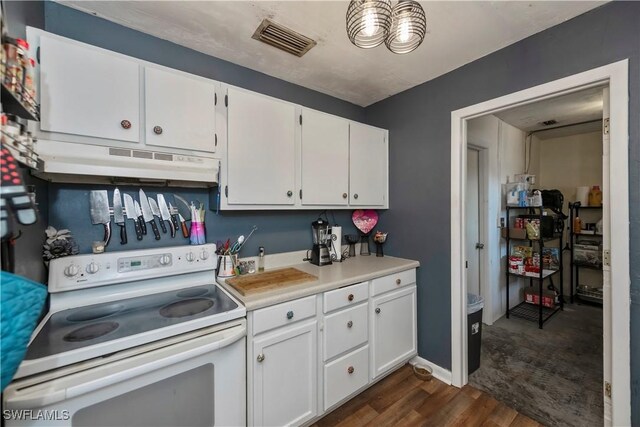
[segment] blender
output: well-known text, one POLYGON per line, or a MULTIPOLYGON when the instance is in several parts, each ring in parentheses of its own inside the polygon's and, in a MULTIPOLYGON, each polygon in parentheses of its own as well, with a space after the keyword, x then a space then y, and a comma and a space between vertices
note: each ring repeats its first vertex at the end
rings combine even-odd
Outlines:
POLYGON ((331 238, 330 226, 328 222, 320 218, 312 223, 313 246, 311 252, 310 262, 315 265, 322 266, 332 264, 330 252, 331 238))

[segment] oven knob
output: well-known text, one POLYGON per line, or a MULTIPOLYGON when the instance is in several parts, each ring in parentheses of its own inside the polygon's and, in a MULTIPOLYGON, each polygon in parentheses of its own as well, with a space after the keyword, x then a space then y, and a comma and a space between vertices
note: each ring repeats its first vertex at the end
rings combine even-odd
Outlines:
POLYGON ((72 277, 76 276, 79 272, 80 269, 79 268, 77 265, 71 264, 64 269, 64 275, 68 277, 72 277))
POLYGON ((201 260, 205 260, 209 258, 209 254, 206 250, 202 250, 200 254, 200 258, 201 260))
POLYGON ((159 261, 160 265, 165 266, 170 264, 171 262, 171 257, 168 255, 162 255, 159 259, 159 261))
POLYGON ((193 262, 195 259, 195 254, 192 252, 188 252, 186 255, 186 260, 189 262, 193 262))
POLYGON ((87 273, 92 274, 94 274, 98 272, 99 270, 99 266, 97 263, 93 262, 89 263, 86 268, 87 273))

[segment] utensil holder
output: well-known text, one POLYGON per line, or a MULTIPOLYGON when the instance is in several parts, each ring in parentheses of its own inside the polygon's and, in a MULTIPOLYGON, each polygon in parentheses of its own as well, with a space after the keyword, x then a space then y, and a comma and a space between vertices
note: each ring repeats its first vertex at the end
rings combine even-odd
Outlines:
POLYGON ((383 249, 383 245, 384 243, 379 242, 375 242, 376 244, 376 257, 384 257, 383 249))
POLYGON ((238 262, 237 255, 219 255, 218 260, 217 277, 222 278, 227 278, 235 276, 235 268, 238 262))

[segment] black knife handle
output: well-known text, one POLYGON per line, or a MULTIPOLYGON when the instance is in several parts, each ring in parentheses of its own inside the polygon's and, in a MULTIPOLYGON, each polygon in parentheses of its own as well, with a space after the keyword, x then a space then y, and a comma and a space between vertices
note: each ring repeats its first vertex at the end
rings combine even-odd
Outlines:
POLYGON ((127 235, 125 223, 124 222, 121 224, 119 224, 120 228, 120 234, 121 244, 127 244, 127 235))
POLYGON ((159 230, 155 221, 155 220, 152 219, 149 223, 151 226, 155 239, 156 240, 160 240, 161 238, 159 231, 159 230))
POLYGON ((104 237, 105 247, 108 245, 111 237, 111 223, 110 221, 105 224, 103 224, 104 226, 104 237))
POLYGON ((143 239, 142 229, 138 220, 134 218, 133 217, 134 228, 135 226, 136 237, 139 241, 143 239))
POLYGON ((138 219, 139 224, 142 231, 142 234, 145 235, 147 234, 147 229, 146 224, 143 218, 143 216, 139 216, 138 219))
MULTIPOLYGON (((171 221, 167 221, 169 222, 169 227, 170 233, 172 238, 175 238, 176 230, 171 221)), ((161 222, 164 223, 164 221, 161 222)))
POLYGON ((163 233, 167 233, 167 230, 163 220, 159 217, 158 216, 158 220, 159 222, 163 233))
POLYGON ((180 228, 178 219, 178 215, 176 214, 172 214, 171 217, 171 221, 175 230, 179 230, 180 228))

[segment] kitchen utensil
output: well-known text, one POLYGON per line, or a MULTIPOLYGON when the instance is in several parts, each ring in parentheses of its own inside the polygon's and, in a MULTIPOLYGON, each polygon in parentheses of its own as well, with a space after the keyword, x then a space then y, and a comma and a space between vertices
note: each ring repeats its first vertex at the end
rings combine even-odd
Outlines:
POLYGON ((127 236, 123 208, 122 204, 122 200, 119 189, 117 187, 114 189, 113 200, 113 207, 114 221, 120 228, 120 234, 121 244, 127 244, 127 236))
POLYGON ((242 248, 246 243, 252 235, 258 228, 257 225, 254 225, 251 230, 248 236, 245 238, 243 240, 237 249, 236 253, 239 253, 242 248))
POLYGON ((367 235, 374 229, 378 222, 378 215, 376 211, 371 209, 365 210, 358 209, 353 212, 352 216, 352 220, 355 226, 365 235, 367 235))
POLYGON ((237 253, 242 245, 245 239, 244 235, 240 235, 237 240, 232 246, 230 252, 233 253, 237 253))
POLYGON ((218 259, 217 277, 221 278, 232 277, 235 275, 235 266, 237 262, 237 255, 230 255, 220 255, 218 259))
POLYGON ((142 210, 143 218, 145 222, 148 222, 151 226, 152 230, 154 234, 155 240, 160 240, 161 238, 157 225, 155 221, 154 216, 149 203, 148 198, 145 193, 142 189, 139 190, 140 204, 142 210))
POLYGON ((185 199, 178 195, 174 193, 174 200, 176 203, 176 207, 178 210, 183 236, 187 239, 190 235, 189 231, 186 225, 186 221, 192 220, 191 213, 191 209, 189 203, 185 199))
POLYGON ((151 197, 148 198, 148 199, 151 210, 154 216, 157 217, 160 224, 162 230, 165 234, 167 233, 167 229, 161 217, 161 215, 159 207, 156 201, 151 197))
POLYGON ((234 287, 242 295, 249 295, 274 290, 280 290, 284 288, 318 280, 316 276, 291 267, 268 271, 265 273, 261 273, 236 277, 227 280, 226 283, 234 287))
POLYGON ((135 209, 133 198, 128 194, 123 194, 125 209, 126 217, 133 221, 135 229, 136 235, 137 240, 143 240, 142 230, 139 223, 137 219, 137 213, 135 209))
POLYGON ((138 223, 142 231, 142 234, 145 235, 147 234, 146 224, 144 221, 142 212, 141 207, 138 201, 136 200, 135 199, 134 204, 135 210, 138 223))
POLYGON ((168 221, 170 226, 170 233, 172 238, 176 237, 175 236, 175 232, 177 229, 177 220, 175 224, 174 224, 168 207, 163 194, 158 194, 157 199, 161 215, 162 221, 164 224, 164 221, 168 221))
POLYGON ((178 215, 178 211, 170 202, 169 205, 169 211, 171 215, 171 221, 173 225, 175 230, 179 230, 180 228, 178 215))
POLYGON ((105 246, 108 245, 111 235, 111 225, 109 208, 108 195, 107 190, 95 190, 90 192, 90 207, 91 219, 93 224, 102 224, 104 227, 104 238, 105 246))
POLYGON ((315 265, 321 266, 333 264, 332 263, 330 252, 331 236, 330 230, 328 222, 319 218, 311 224, 312 226, 313 246, 311 252, 311 257, 310 262, 315 265))

